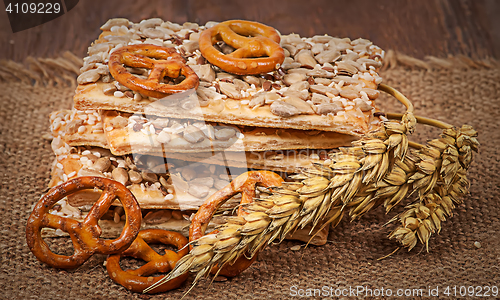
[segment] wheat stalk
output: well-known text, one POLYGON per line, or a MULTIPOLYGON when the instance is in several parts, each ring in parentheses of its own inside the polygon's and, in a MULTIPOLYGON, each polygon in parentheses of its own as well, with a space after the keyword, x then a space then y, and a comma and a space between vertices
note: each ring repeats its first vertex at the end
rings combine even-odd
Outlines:
POLYGON ((472 127, 465 125, 458 129, 450 127, 444 129, 441 138, 429 141, 426 146, 421 148, 416 155, 420 160, 416 165, 417 170, 410 178, 409 183, 413 180, 414 188, 420 194, 417 202, 406 207, 405 211, 388 222, 399 221, 400 225, 389 234, 389 238, 395 239, 410 251, 417 243, 417 239, 428 248, 429 239, 433 233, 439 233, 441 229, 441 223, 453 215, 454 204, 460 204, 462 195, 467 194, 469 185, 466 174, 472 160, 472 152, 478 150, 479 143, 476 138, 477 134, 472 127))
POLYGON ((418 192, 420 202, 408 207, 408 211, 393 219, 403 223, 389 235, 408 247, 413 247, 417 236, 426 244, 432 232, 439 231, 441 222, 445 216, 449 216, 453 207, 448 200, 457 202, 459 197, 467 188, 464 172, 472 160, 471 150, 477 150, 477 142, 473 128, 465 127, 455 133, 450 125, 424 118, 418 118, 420 122, 445 128, 442 138, 425 146, 409 142, 406 134, 414 132, 417 120, 413 114, 413 104, 401 94, 388 86, 380 85, 380 89, 394 96, 407 107, 406 114, 389 116, 402 121, 386 121, 380 129, 364 136, 350 147, 340 148, 338 152, 330 155, 331 164, 327 166, 318 164, 313 168, 292 176, 297 182, 286 183, 279 188, 273 188, 271 193, 243 206, 248 216, 228 218, 227 224, 219 225, 217 234, 210 234, 191 242, 192 250, 179 261, 173 271, 145 292, 188 271, 197 273, 192 287, 216 266, 220 269, 227 264, 231 264, 242 255, 252 258, 261 249, 277 239, 280 243, 290 232, 312 224, 311 233, 331 224, 336 227, 347 210, 354 220, 370 210, 382 204, 389 210, 401 202, 409 193, 418 192), (419 149, 412 154, 408 151, 409 146, 419 149), (456 167, 457 162, 462 169, 456 167))

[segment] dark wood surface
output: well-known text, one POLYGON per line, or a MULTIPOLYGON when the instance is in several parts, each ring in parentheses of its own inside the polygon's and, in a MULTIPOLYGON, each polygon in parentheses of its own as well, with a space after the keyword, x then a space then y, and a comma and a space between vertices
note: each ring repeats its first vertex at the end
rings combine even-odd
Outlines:
POLYGON ((178 23, 189 21, 204 24, 209 20, 221 21, 231 19, 245 19, 258 21, 274 27, 284 34, 294 32, 304 36, 312 36, 318 34, 356 38, 361 37, 369 39, 386 50, 391 49, 420 58, 430 55, 440 57, 461 54, 474 58, 500 57, 500 0, 425 0, 421 1, 365 0, 323 0, 292 0, 288 1, 256 0, 247 1, 207 0, 162 1, 158 0, 143 1, 107 0, 81 0, 74 9, 57 19, 37 27, 12 34, 5 10, 0 11, 0 58, 21 61, 29 55, 40 57, 53 57, 64 51, 69 50, 80 56, 84 55, 88 46, 99 34, 99 28, 107 19, 115 17, 125 17, 135 22, 151 17, 158 17, 178 23))

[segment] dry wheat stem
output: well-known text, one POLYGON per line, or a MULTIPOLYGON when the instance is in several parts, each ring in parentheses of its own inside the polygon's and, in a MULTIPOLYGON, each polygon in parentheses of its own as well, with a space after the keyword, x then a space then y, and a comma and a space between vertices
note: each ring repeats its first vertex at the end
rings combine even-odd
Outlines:
POLYGON ((347 212, 354 221, 370 210, 382 204, 389 210, 401 202, 407 195, 416 191, 420 196, 420 202, 408 208, 409 212, 394 219, 402 222, 403 229, 395 229, 389 238, 395 238, 406 247, 414 246, 417 236, 426 245, 431 232, 439 231, 441 221, 452 212, 453 202, 458 203, 458 197, 467 190, 466 174, 456 167, 461 160, 470 165, 471 157, 470 150, 478 150, 473 129, 464 128, 462 134, 456 133, 447 124, 425 118, 419 118, 423 123, 445 128, 442 139, 422 145, 408 142, 407 133, 412 133, 418 120, 413 116, 413 104, 400 93, 385 85, 380 85, 379 89, 393 95, 407 107, 406 114, 398 116, 402 121, 385 121, 379 130, 367 134, 349 147, 340 148, 338 152, 330 155, 331 163, 327 165, 319 164, 291 177, 296 182, 289 182, 267 194, 263 193, 252 203, 243 205, 243 209, 250 214, 244 217, 228 218, 227 223, 217 227, 218 233, 204 236, 192 242, 193 248, 189 254, 182 258, 171 272, 156 284, 145 290, 145 292, 188 271, 196 273, 193 286, 203 277, 208 275, 215 265, 220 268, 227 264, 231 264, 242 255, 252 257, 267 245, 276 240, 280 243, 288 234, 312 224, 311 233, 330 224, 335 227, 347 212), (454 147, 458 142, 460 136, 461 145, 455 156, 454 147), (409 150, 409 145, 413 145, 417 150, 409 150), (415 220, 422 222, 414 226, 415 220))

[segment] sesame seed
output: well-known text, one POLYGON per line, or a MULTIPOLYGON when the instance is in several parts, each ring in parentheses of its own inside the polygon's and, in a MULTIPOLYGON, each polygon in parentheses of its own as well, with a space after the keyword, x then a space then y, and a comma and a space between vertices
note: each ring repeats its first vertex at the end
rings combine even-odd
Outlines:
POLYGON ((113 95, 115 96, 113 97, 116 97, 120 98, 124 97, 124 93, 120 91, 115 91, 113 95))
POLYGON ((78 133, 82 134, 83 133, 86 131, 86 127, 84 126, 80 126, 78 129, 78 133))
POLYGON ((320 158, 318 154, 314 153, 310 155, 310 158, 313 159, 318 160, 320 158))
POLYGON ((163 198, 166 200, 172 200, 174 197, 174 195, 172 194, 168 194, 163 198))

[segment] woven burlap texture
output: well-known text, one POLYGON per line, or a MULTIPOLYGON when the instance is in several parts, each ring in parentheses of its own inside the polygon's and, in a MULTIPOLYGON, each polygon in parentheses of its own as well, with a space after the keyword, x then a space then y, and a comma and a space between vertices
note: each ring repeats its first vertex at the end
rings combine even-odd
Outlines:
MULTIPOLYGON (((415 61, 401 55, 399 62, 394 56, 389 68, 382 72, 384 82, 402 91, 414 104, 418 115, 439 119, 455 125, 470 124, 479 132, 480 152, 476 155, 469 174, 471 185, 470 193, 456 210, 453 218, 444 222, 442 233, 431 238, 429 254, 418 245, 413 251, 400 250, 388 258, 377 261, 399 246, 385 237, 393 226, 382 227, 401 207, 386 215, 381 207, 357 222, 350 222, 345 218, 336 229, 330 232, 328 244, 320 247, 313 246, 293 252, 290 247, 301 243, 288 241, 267 248, 261 252, 257 261, 239 277, 223 282, 202 281, 184 299, 288 299, 299 289, 345 288, 363 286, 373 289, 423 289, 424 299, 428 294, 428 288, 439 286, 441 295, 446 286, 483 286, 500 285, 500 210, 498 204, 500 197, 500 180, 498 175, 500 155, 500 69, 496 64, 468 62, 464 59, 415 61), (481 246, 477 248, 474 242, 479 242, 481 246)), ((159 295, 144 295, 131 293, 110 279, 103 264, 105 256, 95 256, 78 269, 70 271, 53 269, 37 261, 28 248, 25 239, 25 224, 33 205, 46 190, 53 156, 49 141, 42 137, 48 132, 48 114, 55 109, 70 108, 74 89, 65 85, 72 77, 50 82, 39 79, 51 77, 42 73, 36 76, 26 76, 21 71, 2 72, 0 79, 0 166, 1 170, 0 217, 0 299, 179 299, 188 288, 192 277, 180 289, 159 295)), ((439 132, 419 125, 412 139, 420 141, 436 137, 439 132)), ((401 112, 402 107, 386 96, 379 101, 386 110, 401 112)), ((53 249, 69 250, 66 238, 51 240, 53 249)))

